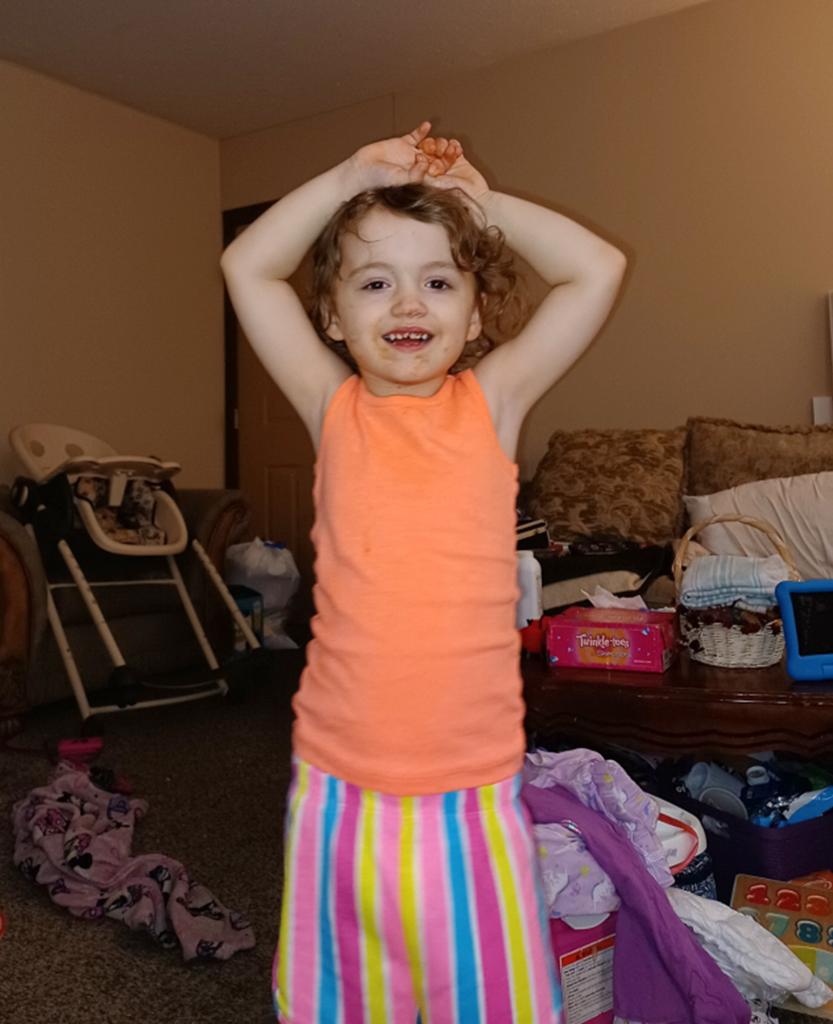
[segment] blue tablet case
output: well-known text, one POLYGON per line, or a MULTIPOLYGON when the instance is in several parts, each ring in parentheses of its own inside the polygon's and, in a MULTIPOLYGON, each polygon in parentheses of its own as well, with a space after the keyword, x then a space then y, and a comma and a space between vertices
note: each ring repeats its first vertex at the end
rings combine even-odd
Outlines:
POLYGON ((782 617, 786 651, 787 671, 792 678, 799 681, 833 681, 833 579, 799 581, 786 581, 778 584, 775 591, 782 617))

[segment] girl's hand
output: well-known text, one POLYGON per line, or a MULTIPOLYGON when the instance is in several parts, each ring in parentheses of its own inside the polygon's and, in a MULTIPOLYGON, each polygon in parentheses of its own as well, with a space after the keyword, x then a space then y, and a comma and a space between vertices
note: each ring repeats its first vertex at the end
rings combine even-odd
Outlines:
POLYGON ((427 175, 432 185, 443 188, 460 188, 473 200, 481 202, 489 191, 488 183, 480 173, 464 156, 462 145, 456 139, 435 138, 426 136, 418 144, 418 148, 428 159, 427 175))
POLYGON ((425 121, 411 132, 402 136, 373 143, 362 147, 348 161, 353 178, 356 192, 371 188, 400 185, 412 182, 422 182, 430 163, 429 157, 420 149, 420 145, 427 137, 431 127, 430 122, 425 121))

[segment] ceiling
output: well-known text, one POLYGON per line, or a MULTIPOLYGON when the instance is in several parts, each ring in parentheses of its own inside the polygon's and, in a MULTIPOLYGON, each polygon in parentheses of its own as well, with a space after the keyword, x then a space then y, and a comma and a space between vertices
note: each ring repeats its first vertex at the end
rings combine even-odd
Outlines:
POLYGON ((434 80, 692 6, 705 0, 422 0, 404 3, 393 0, 107 0, 28 0, 0 4, 0 57, 212 137, 227 138, 412 87, 428 78, 434 80))

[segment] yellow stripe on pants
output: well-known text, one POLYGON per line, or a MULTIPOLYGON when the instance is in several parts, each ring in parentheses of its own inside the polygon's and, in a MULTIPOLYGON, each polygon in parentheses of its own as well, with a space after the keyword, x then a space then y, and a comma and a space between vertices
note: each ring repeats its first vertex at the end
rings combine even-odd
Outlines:
POLYGON ((515 882, 515 875, 509 850, 495 808, 495 787, 491 785, 482 788, 479 793, 479 799, 483 812, 483 823, 505 924, 505 940, 508 946, 506 953, 512 979, 512 995, 515 1020, 519 1022, 533 1020, 531 984, 528 971, 524 935, 524 929, 515 882))
POLYGON ((382 944, 377 916, 377 873, 375 865, 375 827, 377 823, 377 795, 370 791, 363 791, 361 795, 361 820, 359 828, 360 841, 359 862, 359 914, 364 942, 363 957, 363 966, 366 1006, 369 1013, 368 1024, 387 1024, 387 1016, 382 944))
POLYGON ((420 924, 419 920, 416 869, 417 797, 403 797, 401 803, 400 866, 400 895, 402 920, 415 997, 419 1008, 423 1010, 425 1005, 422 966, 421 946, 419 934, 420 924))
POLYGON ((307 793, 309 782, 309 769, 306 763, 299 761, 297 765, 297 785, 290 809, 289 816, 290 827, 288 831, 289 847, 284 857, 285 871, 282 892, 282 898, 280 932, 282 947, 279 952, 278 985, 278 995, 281 1013, 287 1012, 287 1004, 289 993, 289 977, 292 941, 289 932, 291 918, 290 909, 294 899, 294 884, 293 869, 300 830, 297 826, 297 817, 300 805, 307 793))

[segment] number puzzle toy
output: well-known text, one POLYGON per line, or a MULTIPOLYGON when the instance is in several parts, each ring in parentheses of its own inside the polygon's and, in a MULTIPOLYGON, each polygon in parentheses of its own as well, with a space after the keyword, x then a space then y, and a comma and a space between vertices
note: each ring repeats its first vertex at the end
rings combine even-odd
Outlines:
MULTIPOLYGON (((785 882, 756 876, 740 874, 736 876, 730 905, 741 913, 751 917, 787 945, 796 956, 818 977, 828 985, 833 984, 833 891, 818 887, 818 881, 785 882)), ((816 1010, 811 1010, 790 1000, 783 1006, 800 1009, 800 1013, 826 1020, 833 1020, 833 1001, 816 1010)))

